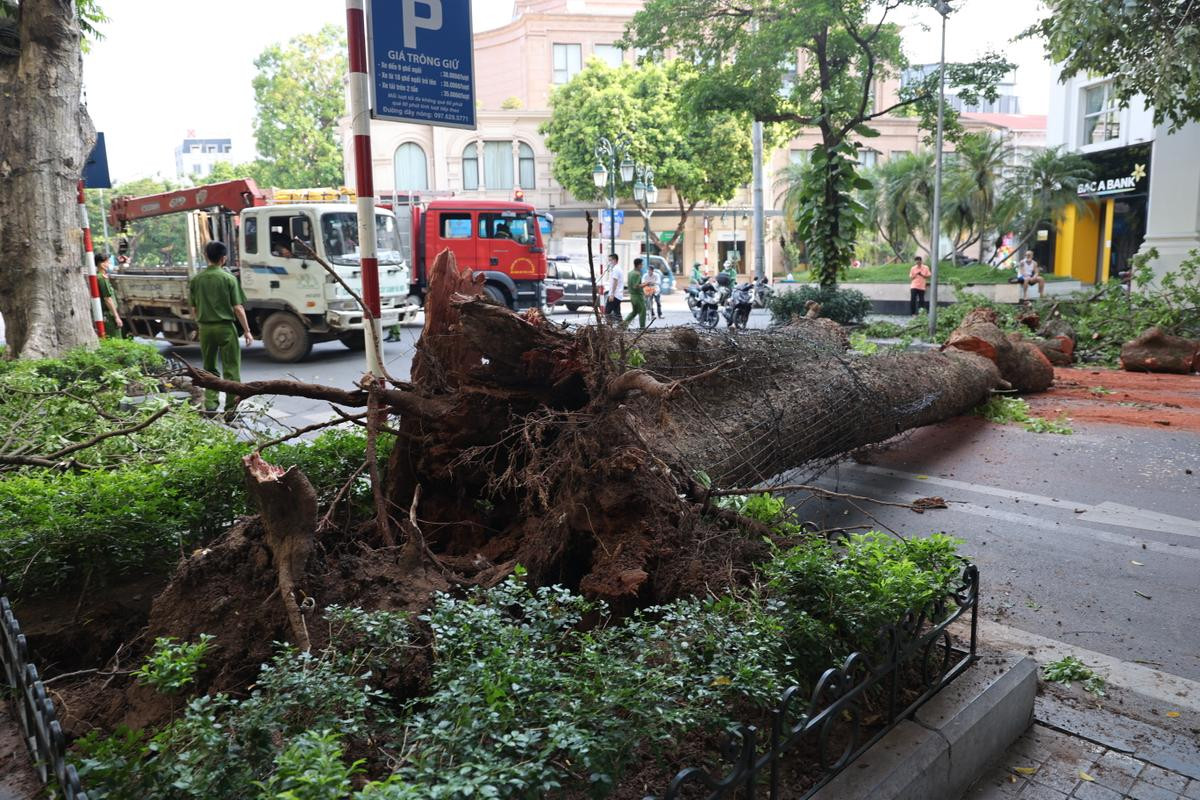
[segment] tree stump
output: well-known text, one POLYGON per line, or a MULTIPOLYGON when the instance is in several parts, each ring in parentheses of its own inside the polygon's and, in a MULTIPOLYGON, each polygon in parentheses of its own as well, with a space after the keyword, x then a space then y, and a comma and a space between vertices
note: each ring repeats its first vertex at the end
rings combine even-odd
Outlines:
POLYGON ((1147 330, 1134 340, 1125 344, 1121 349, 1120 360, 1122 368, 1128 371, 1139 371, 1184 374, 1192 373, 1200 364, 1200 341, 1192 340, 1168 334, 1160 328, 1156 326, 1147 330))

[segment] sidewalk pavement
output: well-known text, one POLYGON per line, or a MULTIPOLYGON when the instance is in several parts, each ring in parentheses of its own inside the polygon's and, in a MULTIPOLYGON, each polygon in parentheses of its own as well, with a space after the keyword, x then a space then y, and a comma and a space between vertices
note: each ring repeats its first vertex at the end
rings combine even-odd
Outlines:
POLYGON ((1036 722, 1031 729, 1012 746, 1001 761, 967 793, 963 800, 1064 800, 1071 797, 1080 800, 1200 800, 1200 781, 1111 749, 1079 736, 1074 736, 1036 722))

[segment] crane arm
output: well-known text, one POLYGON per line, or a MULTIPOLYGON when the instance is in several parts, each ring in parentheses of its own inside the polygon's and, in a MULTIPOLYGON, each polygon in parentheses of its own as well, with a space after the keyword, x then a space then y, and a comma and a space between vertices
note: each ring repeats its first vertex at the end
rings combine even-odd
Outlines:
POLYGON ((240 179, 152 195, 137 197, 124 196, 115 198, 111 202, 108 217, 111 224, 121 229, 130 221, 201 209, 219 208, 237 213, 249 207, 268 205, 271 201, 270 195, 259 188, 254 180, 240 179))

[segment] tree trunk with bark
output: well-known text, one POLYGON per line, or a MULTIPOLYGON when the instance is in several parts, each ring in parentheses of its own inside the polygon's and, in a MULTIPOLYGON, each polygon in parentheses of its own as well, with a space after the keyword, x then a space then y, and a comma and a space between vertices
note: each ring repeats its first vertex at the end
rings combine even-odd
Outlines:
POLYGON ((1156 326, 1148 329, 1135 339, 1123 345, 1120 354, 1120 362, 1123 369, 1129 371, 1157 372, 1187 374, 1200 367, 1200 341, 1188 339, 1168 334, 1160 328, 1156 326))
POLYGON ((82 60, 74 0, 23 0, 18 7, 19 56, 9 58, 0 52, 0 108, 4 108, 4 124, 0 126, 0 313, 4 318, 8 357, 48 357, 95 341, 87 285, 82 266, 82 242, 77 204, 77 184, 96 134, 81 100, 82 60))

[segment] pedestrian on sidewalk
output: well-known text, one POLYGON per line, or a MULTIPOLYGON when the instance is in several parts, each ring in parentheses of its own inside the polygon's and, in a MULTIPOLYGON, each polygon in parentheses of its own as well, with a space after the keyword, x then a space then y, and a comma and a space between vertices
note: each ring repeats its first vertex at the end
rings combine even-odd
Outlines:
MULTIPOLYGON (((244 309, 245 296, 237 279, 223 268, 227 261, 228 248, 222 241, 213 240, 204 247, 208 266, 189 281, 189 295, 194 317, 199 326, 199 340, 204 370, 215 374, 219 358, 222 378, 240 383, 240 349, 235 321, 242 326, 246 346, 251 346, 253 339, 244 309)), ((204 411, 212 416, 218 409, 218 390, 205 389, 204 411)), ((240 398, 226 392, 226 420, 230 422, 240 398)))
POLYGON ((643 291, 641 271, 641 267, 643 262, 641 258, 636 258, 633 263, 633 267, 629 272, 627 287, 632 311, 624 317, 624 322, 627 326, 635 316, 639 319, 640 328, 646 328, 646 296, 643 291))
POLYGON ((132 338, 132 333, 127 330, 116 306, 114 293, 108 273, 110 259, 110 255, 106 253, 100 253, 95 256, 99 294, 101 299, 106 338, 132 338))
POLYGON ((927 281, 931 276, 931 269, 923 263, 922 257, 918 255, 915 259, 915 263, 910 269, 910 315, 915 316, 920 308, 927 308, 925 296, 927 285, 927 281))
POLYGON ((621 321, 621 309, 620 305, 623 298, 624 286, 624 276, 623 271, 619 264, 619 257, 614 253, 610 253, 607 258, 607 265, 599 292, 606 296, 605 309, 605 315, 610 321, 618 323, 621 321))
POLYGON ((652 321, 663 316, 661 301, 661 289, 662 275, 652 260, 645 274, 643 291, 646 297, 646 304, 652 321), (657 317, 654 311, 657 307, 657 317))

